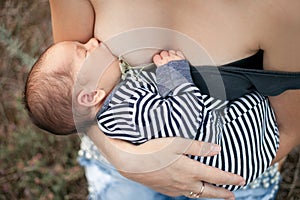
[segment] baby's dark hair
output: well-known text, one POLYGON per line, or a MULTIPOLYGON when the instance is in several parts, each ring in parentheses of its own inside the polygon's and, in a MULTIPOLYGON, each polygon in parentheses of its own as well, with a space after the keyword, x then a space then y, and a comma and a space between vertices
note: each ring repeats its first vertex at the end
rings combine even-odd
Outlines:
MULTIPOLYGON (((69 67, 65 66, 60 67, 59 70, 41 70, 42 67, 45 67, 48 53, 49 47, 40 57, 33 66, 28 75, 25 87, 24 96, 24 103, 30 117, 34 124, 40 128, 56 135, 66 135, 83 131, 87 125, 88 122, 79 122, 75 124, 73 114, 73 107, 72 96, 74 81, 73 71, 69 67)), ((46 66, 50 69, 52 66, 46 66)))

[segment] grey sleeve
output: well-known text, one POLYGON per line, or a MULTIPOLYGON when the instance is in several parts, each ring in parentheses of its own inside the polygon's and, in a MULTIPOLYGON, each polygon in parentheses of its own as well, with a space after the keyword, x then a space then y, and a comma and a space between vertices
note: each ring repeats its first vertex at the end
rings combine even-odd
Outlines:
POLYGON ((186 60, 175 60, 177 61, 172 61, 164 65, 157 68, 156 72, 156 76, 159 93, 162 97, 165 97, 170 93, 177 87, 184 83, 189 83, 193 84, 193 82, 190 71, 190 67, 188 61, 186 60))

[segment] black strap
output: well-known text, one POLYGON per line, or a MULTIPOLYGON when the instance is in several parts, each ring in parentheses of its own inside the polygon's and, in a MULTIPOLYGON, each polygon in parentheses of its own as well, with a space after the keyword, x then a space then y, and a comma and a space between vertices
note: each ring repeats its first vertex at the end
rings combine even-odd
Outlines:
POLYGON ((220 99, 227 100, 231 100, 235 99, 255 90, 256 90, 261 94, 265 96, 275 96, 280 94, 287 90, 292 89, 300 89, 300 72, 289 72, 271 71, 256 69, 248 69, 231 66, 223 66, 219 67, 207 66, 196 66, 198 67, 191 66, 191 72, 193 80, 196 85, 200 89, 202 93, 207 94, 220 99))

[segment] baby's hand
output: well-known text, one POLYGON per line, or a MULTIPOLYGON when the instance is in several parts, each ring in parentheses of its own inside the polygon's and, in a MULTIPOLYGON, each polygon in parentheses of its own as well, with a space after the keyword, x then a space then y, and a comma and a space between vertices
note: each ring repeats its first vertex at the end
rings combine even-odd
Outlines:
POLYGON ((154 55, 153 60, 154 64, 158 67, 159 67, 166 64, 171 61, 177 60, 181 60, 185 59, 185 58, 182 52, 180 51, 168 50, 170 51, 163 51, 158 54, 154 55))

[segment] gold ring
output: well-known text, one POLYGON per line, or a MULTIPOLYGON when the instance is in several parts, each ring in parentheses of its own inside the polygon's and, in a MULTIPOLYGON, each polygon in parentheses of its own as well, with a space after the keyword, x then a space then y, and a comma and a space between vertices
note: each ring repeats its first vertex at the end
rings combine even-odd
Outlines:
POLYGON ((200 198, 205 188, 205 184, 202 180, 202 188, 201 186, 200 192, 196 193, 198 192, 191 192, 193 191, 189 192, 189 194, 185 196, 187 197, 190 198, 200 198))

